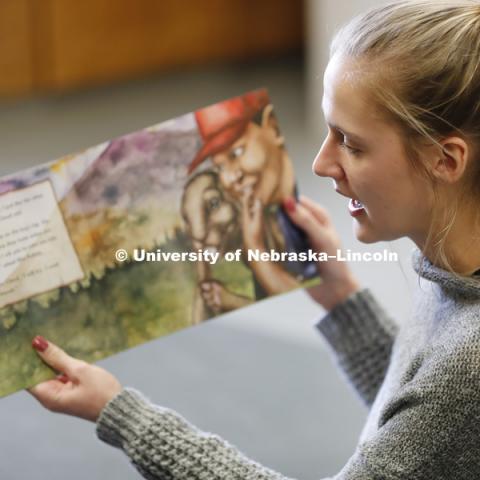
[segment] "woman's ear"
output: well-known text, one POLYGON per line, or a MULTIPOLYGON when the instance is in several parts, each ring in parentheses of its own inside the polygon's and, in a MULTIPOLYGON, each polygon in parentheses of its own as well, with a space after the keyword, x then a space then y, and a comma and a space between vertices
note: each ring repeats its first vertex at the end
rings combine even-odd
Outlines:
POLYGON ((273 111, 273 105, 269 104, 263 109, 262 116, 262 128, 267 129, 271 129, 272 132, 275 138, 275 144, 280 147, 283 147, 285 142, 284 138, 281 134, 279 128, 278 123, 273 111))
POLYGON ((462 138, 458 136, 450 136, 440 141, 439 144, 441 145, 442 149, 437 148, 437 153, 433 159, 432 165, 432 173, 436 179, 437 178, 447 183, 453 184, 458 181, 464 176, 469 160, 469 156, 470 150, 467 142, 462 138))

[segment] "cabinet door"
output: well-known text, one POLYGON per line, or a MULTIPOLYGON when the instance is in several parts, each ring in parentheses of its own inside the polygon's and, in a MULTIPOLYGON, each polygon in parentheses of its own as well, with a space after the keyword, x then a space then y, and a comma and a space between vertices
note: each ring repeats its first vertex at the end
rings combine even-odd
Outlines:
POLYGON ((29 0, 0 0, 0 95, 15 94, 23 94, 31 91, 33 87, 33 74, 31 40, 29 0))

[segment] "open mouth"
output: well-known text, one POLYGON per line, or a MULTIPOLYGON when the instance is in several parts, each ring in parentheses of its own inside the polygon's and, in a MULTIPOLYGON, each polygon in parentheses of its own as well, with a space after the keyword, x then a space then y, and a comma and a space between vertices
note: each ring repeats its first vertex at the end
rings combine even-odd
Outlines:
POLYGON ((350 214, 355 216, 364 212, 364 206, 359 200, 351 198, 349 202, 349 206, 348 206, 350 214))

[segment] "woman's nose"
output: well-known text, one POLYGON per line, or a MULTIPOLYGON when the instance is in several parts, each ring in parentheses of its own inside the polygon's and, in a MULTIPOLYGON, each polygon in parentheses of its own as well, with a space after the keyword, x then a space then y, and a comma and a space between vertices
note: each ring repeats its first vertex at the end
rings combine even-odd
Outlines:
POLYGON ((323 143, 314 160, 312 167, 313 172, 318 176, 331 178, 338 181, 344 177, 344 173, 343 169, 339 163, 336 155, 331 151, 328 138, 323 143))

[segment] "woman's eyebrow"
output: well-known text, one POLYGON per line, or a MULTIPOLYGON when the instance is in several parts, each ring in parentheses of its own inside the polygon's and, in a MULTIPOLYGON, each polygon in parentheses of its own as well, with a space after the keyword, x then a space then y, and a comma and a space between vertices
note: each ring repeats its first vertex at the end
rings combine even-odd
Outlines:
POLYGON ((327 123, 327 124, 331 129, 336 130, 341 133, 345 136, 349 137, 352 140, 356 142, 362 143, 363 139, 357 135, 351 132, 349 132, 337 125, 331 123, 327 123))

